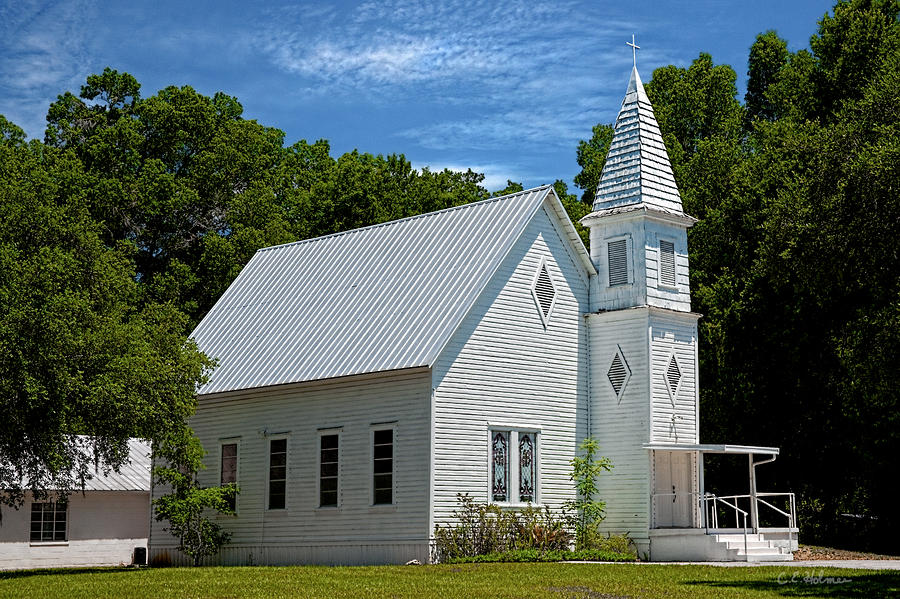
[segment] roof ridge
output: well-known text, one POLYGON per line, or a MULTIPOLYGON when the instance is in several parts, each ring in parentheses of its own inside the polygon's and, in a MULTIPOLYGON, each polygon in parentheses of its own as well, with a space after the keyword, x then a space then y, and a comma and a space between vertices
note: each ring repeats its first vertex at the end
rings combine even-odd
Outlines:
POLYGON ((490 203, 498 201, 511 199, 516 196, 538 192, 548 188, 552 188, 552 184, 545 184, 536 187, 508 194, 437 210, 365 226, 311 238, 259 248, 256 252, 260 252, 327 239, 373 229, 412 220, 434 216, 440 214, 490 203))

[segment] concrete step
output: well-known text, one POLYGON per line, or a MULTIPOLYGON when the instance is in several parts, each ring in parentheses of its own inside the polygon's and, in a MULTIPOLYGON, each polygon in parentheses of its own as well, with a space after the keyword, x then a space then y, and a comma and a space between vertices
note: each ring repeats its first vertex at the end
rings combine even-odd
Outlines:
MULTIPOLYGON (((778 553, 770 553, 768 554, 751 554, 746 556, 746 561, 753 562, 782 561, 793 561, 793 555, 789 553, 788 554, 778 553)), ((744 559, 744 555, 739 555, 739 559, 744 559)))
MULTIPOLYGON (((739 533, 740 534, 727 533, 729 534, 718 534, 714 535, 716 540, 722 542, 739 542, 743 543, 744 539, 744 535, 739 533)), ((748 533, 746 536, 748 542, 766 542, 763 535, 756 533, 748 533)))

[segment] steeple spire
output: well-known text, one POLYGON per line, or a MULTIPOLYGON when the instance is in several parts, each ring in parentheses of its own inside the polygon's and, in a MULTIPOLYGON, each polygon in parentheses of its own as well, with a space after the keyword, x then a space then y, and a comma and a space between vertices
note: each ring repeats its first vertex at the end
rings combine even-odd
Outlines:
MULTIPOLYGON (((631 74, 624 100, 616 121, 614 134, 596 193, 593 210, 598 211, 632 205, 670 213, 683 214, 682 204, 671 166, 651 104, 646 93, 635 65, 631 74)), ((638 47, 630 42, 634 54, 638 47)))

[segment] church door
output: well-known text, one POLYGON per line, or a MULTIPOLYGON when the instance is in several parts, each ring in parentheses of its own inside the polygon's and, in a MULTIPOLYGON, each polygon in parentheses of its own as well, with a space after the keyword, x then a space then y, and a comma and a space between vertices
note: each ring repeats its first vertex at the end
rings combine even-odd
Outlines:
POLYGON ((691 465, 691 456, 690 452, 655 450, 654 455, 654 495, 653 500, 654 520, 656 528, 684 528, 692 526, 693 498, 691 484, 692 478, 691 465))

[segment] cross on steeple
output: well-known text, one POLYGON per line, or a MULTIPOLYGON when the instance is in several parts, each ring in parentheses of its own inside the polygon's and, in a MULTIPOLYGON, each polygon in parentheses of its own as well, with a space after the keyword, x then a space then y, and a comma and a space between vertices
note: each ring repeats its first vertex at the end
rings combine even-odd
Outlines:
POLYGON ((636 50, 641 48, 635 44, 635 37, 633 33, 632 37, 632 41, 630 42, 626 42, 626 45, 630 46, 632 48, 633 52, 633 62, 635 69, 636 67, 636 50))

